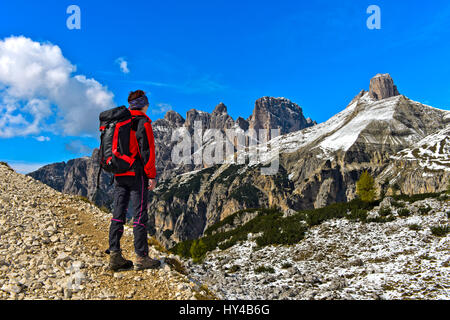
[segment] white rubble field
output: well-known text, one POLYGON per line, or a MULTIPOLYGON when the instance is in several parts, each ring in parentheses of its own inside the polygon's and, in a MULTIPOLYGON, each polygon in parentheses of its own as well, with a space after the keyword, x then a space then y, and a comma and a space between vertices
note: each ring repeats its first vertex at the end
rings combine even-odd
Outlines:
MULTIPOLYGON (((53 300, 70 299, 195 299, 196 285, 189 282, 187 277, 173 270, 165 262, 165 255, 151 248, 153 257, 161 257, 162 267, 157 270, 132 271, 114 273, 107 268, 108 258, 104 252, 107 242, 106 232, 102 242, 87 243, 89 236, 70 228, 65 224, 82 225, 79 213, 86 213, 90 219, 83 227, 90 228, 98 226, 102 231, 107 228, 111 215, 73 195, 65 195, 31 178, 17 173, 0 163, 0 299, 49 299, 53 300), (153 286, 157 286, 159 291, 152 291, 153 286)), ((133 232, 127 227, 125 233, 129 235, 133 232)))
POLYGON ((249 240, 222 251, 218 249, 207 254, 205 262, 199 265, 190 263, 191 273, 197 275, 199 280, 206 283, 222 299, 450 299, 450 234, 444 237, 433 236, 429 227, 448 224, 449 202, 428 199, 406 205, 413 212, 418 212, 417 208, 429 205, 432 209, 428 215, 414 214, 406 218, 397 217, 395 221, 384 223, 370 223, 352 222, 346 219, 330 220, 310 229, 305 238, 298 244, 291 246, 272 246, 256 249, 256 243, 251 240, 254 236, 249 235, 249 240), (257 273, 253 270, 259 266, 273 267, 274 273, 257 273), (409 229, 410 225, 419 225, 421 230, 417 231, 409 229), (233 266, 239 266, 239 271, 233 272, 233 266))

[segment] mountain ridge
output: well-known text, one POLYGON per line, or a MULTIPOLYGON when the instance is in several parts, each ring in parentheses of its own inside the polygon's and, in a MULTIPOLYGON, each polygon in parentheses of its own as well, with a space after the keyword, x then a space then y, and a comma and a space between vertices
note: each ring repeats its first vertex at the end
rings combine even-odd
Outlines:
MULTIPOLYGON (((229 115, 225 104, 220 102, 211 113, 193 109, 187 110, 185 119, 177 112, 173 110, 168 111, 162 119, 155 120, 152 124, 155 138, 156 152, 156 164, 159 181, 174 175, 200 169, 203 166, 187 165, 182 167, 174 165, 171 160, 171 151, 176 142, 171 141, 171 137, 174 130, 184 127, 192 134, 194 130, 195 121, 200 121, 202 133, 207 129, 218 129, 222 130, 234 128, 241 128, 246 131, 253 123, 240 117, 235 120, 229 115)), ((95 180, 89 178, 94 177, 99 169, 97 161, 98 155, 98 150, 94 149, 91 158, 84 157, 54 164, 50 164, 28 174, 28 175, 41 181, 61 192, 81 195, 93 200, 100 205, 112 208, 112 191, 106 187, 113 177, 103 172, 100 181, 100 194, 96 193, 95 180)), ((269 106, 264 110, 259 110, 258 105, 260 100, 268 99, 264 97, 255 101, 255 107, 253 113, 248 119, 259 116, 264 112, 268 118, 273 118, 272 111, 285 106, 296 108, 294 115, 300 119, 293 122, 293 127, 287 130, 294 130, 303 126, 310 127, 317 123, 304 117, 302 109, 296 104, 285 98, 271 98, 269 106)), ((275 120, 271 121, 281 127, 281 121, 275 120)))
MULTIPOLYGON (((356 182, 363 171, 367 170, 376 177, 388 166, 393 155, 437 130, 446 128, 449 124, 447 117, 450 112, 429 107, 409 99, 401 94, 379 100, 372 98, 369 92, 365 92, 340 113, 321 124, 272 139, 269 144, 275 149, 267 152, 262 145, 254 148, 262 150, 263 158, 244 167, 225 163, 214 170, 206 169, 189 173, 165 181, 164 185, 157 189, 150 205, 157 209, 155 213, 155 225, 159 239, 169 245, 179 241, 200 236, 202 230, 236 211, 248 208, 277 206, 285 211, 322 207, 335 202, 344 202, 354 199, 356 195, 356 182), (271 162, 275 157, 279 157, 280 167, 276 176, 262 176, 260 172, 261 167, 271 162), (193 186, 196 180, 201 181, 200 186, 188 194, 179 188, 184 185, 193 186), (169 229, 173 234, 166 240, 162 233, 169 229), (226 179, 220 176, 226 174, 226 179)), ((426 192, 437 192, 446 189, 446 182, 444 178, 428 188, 426 192)), ((409 180, 411 186, 403 186, 402 191, 410 193, 419 193, 413 188, 421 184, 415 180, 409 180)), ((251 149, 242 152, 249 154, 251 149)))
MULTIPOLYGON (((283 211, 319 208, 335 202, 344 202, 354 199, 356 195, 356 182, 362 172, 367 170, 376 177, 386 169, 393 160, 392 156, 437 131, 445 129, 450 123, 450 112, 427 106, 409 99, 399 93, 390 75, 376 75, 368 91, 363 90, 352 100, 348 106, 325 122, 281 135, 270 140, 271 150, 266 150, 265 144, 240 151, 245 157, 251 151, 256 149, 261 157, 249 165, 221 164, 206 168, 202 166, 176 166, 170 162, 170 151, 169 134, 175 127, 159 127, 155 121, 155 137, 163 140, 167 148, 159 151, 157 158, 169 173, 150 197, 150 207, 155 208, 150 224, 159 240, 168 247, 176 242, 199 237, 207 227, 235 212, 246 208, 278 206, 283 211), (262 176, 259 170, 275 158, 279 158, 279 171, 273 176, 262 176)), ((247 120, 238 117, 234 124, 256 128, 267 128, 267 124, 290 123, 277 120, 270 112, 271 107, 287 104, 292 108, 300 112, 301 108, 284 98, 263 98, 255 103, 255 110, 267 109, 270 116, 260 117, 258 121, 251 117, 247 120)), ((202 128, 208 128, 211 123, 211 114, 189 110, 185 121, 179 114, 172 112, 166 116, 174 123, 182 124, 191 130, 195 120, 202 121, 202 128)), ((226 127, 231 124, 224 104, 219 104, 212 113, 222 116, 212 121, 226 127)), ((408 179, 408 186, 401 186, 403 192, 418 193, 415 188, 421 184, 422 177, 415 175, 408 179)), ((445 186, 446 173, 436 183, 427 185, 426 192, 440 192, 445 186)), ((394 176, 385 176, 394 181, 394 176)), ((377 178, 378 187, 382 185, 377 178)))

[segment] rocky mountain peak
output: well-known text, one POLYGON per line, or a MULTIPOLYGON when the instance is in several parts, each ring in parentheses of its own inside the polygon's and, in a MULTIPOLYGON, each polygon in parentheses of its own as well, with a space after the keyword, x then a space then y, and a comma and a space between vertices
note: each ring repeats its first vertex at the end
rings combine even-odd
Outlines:
POLYGON ((183 125, 185 121, 183 117, 178 113, 176 111, 170 110, 165 114, 164 119, 170 123, 177 127, 183 125))
POLYGON ((202 129, 206 129, 210 127, 211 114, 201 111, 195 109, 191 109, 186 113, 186 117, 185 126, 188 128, 192 130, 194 127, 196 121, 200 121, 202 124, 202 129))
POLYGON ((376 100, 380 100, 400 95, 400 94, 393 80, 389 74, 378 74, 370 80, 370 89, 369 93, 372 98, 376 100))
POLYGON ((221 102, 215 107, 214 111, 213 109, 213 114, 222 114, 227 113, 227 108, 225 104, 221 102))
POLYGON ((250 128, 255 130, 264 129, 268 130, 273 129, 280 129, 280 134, 285 134, 291 132, 300 130, 314 125, 313 120, 307 121, 303 114, 301 107, 285 98, 263 97, 256 101, 254 110, 252 115, 249 119, 250 128))

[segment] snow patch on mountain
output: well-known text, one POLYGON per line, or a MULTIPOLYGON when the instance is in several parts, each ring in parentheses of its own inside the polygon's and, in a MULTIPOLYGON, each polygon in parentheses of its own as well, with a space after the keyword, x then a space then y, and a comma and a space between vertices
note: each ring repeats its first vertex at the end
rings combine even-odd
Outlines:
POLYGON ((333 134, 322 141, 319 146, 323 149, 329 151, 333 151, 342 150, 347 151, 356 141, 363 130, 373 121, 392 121, 395 112, 395 108, 399 101, 400 96, 386 99, 369 104, 364 110, 364 112, 360 112, 352 119, 333 134))
POLYGON ((446 128, 428 136, 416 143, 411 147, 403 150, 396 155, 391 157, 392 159, 397 160, 417 161, 420 167, 438 171, 442 170, 445 171, 450 171, 450 124, 446 128))

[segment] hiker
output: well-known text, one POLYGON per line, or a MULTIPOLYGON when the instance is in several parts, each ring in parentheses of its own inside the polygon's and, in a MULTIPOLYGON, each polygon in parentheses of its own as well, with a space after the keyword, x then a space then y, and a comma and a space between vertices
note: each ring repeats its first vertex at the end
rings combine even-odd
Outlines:
POLYGON ((153 190, 156 186, 155 151, 154 137, 150 119, 146 114, 149 107, 148 99, 144 91, 138 90, 130 93, 128 99, 130 112, 132 117, 131 126, 130 140, 129 144, 131 156, 135 160, 130 171, 120 174, 115 174, 114 199, 114 209, 110 227, 109 238, 110 264, 110 269, 114 270, 127 269, 133 267, 133 262, 125 259, 122 255, 120 247, 120 240, 124 230, 129 202, 131 199, 133 214, 133 223, 134 243, 136 258, 134 266, 136 270, 158 268, 161 263, 157 260, 151 259, 148 255, 147 229, 148 215, 147 211, 148 201, 148 190, 153 190))

